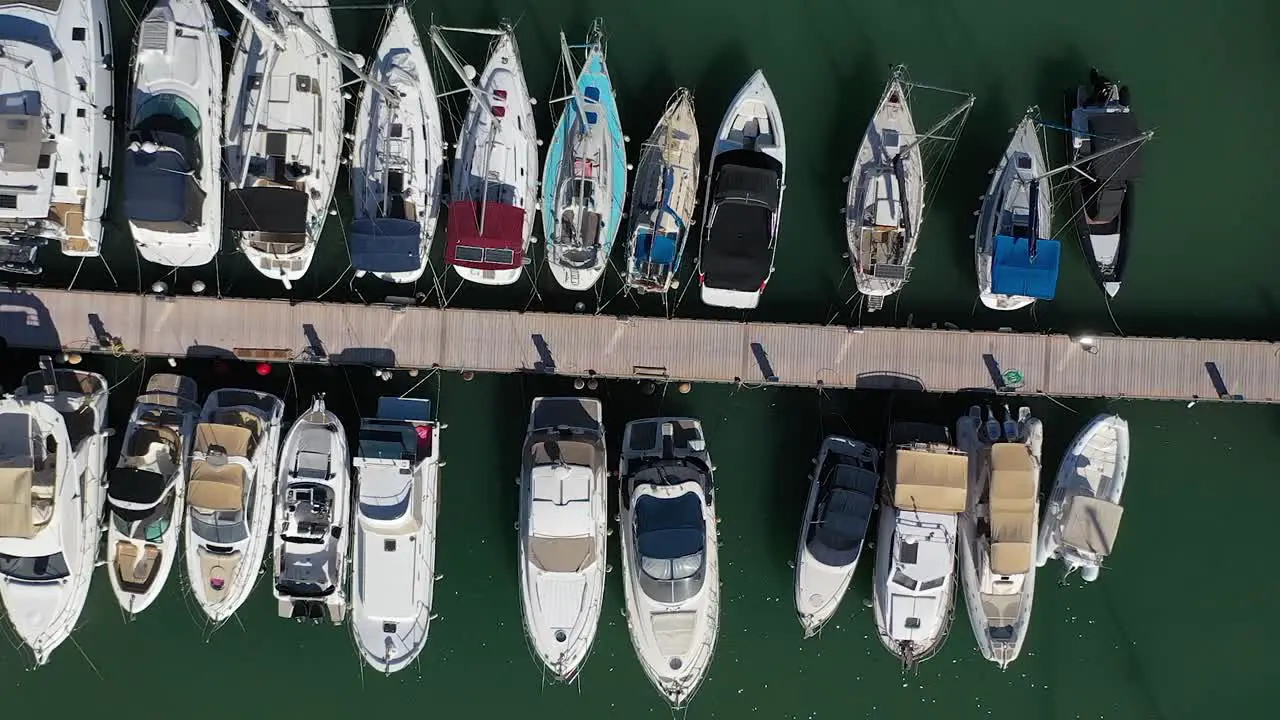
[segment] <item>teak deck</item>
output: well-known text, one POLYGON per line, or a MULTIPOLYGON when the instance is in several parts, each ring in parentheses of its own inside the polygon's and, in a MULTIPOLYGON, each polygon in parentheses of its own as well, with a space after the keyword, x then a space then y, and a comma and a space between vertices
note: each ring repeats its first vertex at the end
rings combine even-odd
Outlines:
POLYGON ((1010 394, 1179 400, 1216 399, 1261 403, 1280 403, 1280 344, 1254 341, 1097 337, 1091 349, 1065 335, 726 322, 719 321, 313 303, 197 297, 163 298, 143 295, 52 290, 0 291, 0 337, 12 348, 129 353, 178 357, 232 357, 353 365, 569 375, 840 388, 892 388, 942 392, 999 390, 1010 394))

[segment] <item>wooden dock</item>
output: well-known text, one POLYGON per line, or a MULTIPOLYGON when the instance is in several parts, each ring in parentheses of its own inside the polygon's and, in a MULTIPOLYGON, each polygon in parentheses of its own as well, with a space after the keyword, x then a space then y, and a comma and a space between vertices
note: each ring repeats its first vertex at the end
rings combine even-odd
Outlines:
POLYGON ((0 291, 0 339, 11 348, 144 354, 150 356, 224 358, 510 373, 552 373, 574 376, 840 388, 911 389, 933 392, 998 391, 1009 394, 1280 403, 1280 344, 1254 341, 1100 337, 1085 342, 1063 335, 753 323, 573 314, 527 313, 387 305, 334 304, 47 290, 0 291))

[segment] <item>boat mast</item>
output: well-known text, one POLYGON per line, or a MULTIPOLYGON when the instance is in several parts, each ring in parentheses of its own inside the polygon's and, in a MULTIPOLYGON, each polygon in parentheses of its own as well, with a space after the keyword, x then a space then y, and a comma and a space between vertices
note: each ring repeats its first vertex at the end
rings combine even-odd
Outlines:
POLYGON ((488 96, 476 86, 460 62, 453 50, 444 39, 441 30, 453 30, 473 32, 477 31, 459 28, 452 28, 433 25, 428 32, 432 41, 442 53, 449 64, 464 83, 473 96, 491 115, 492 111, 488 96))
POLYGON ((974 103, 976 99, 974 95, 968 95, 965 101, 959 105, 939 121, 925 133, 916 137, 916 138, 900 149, 898 155, 902 155, 910 150, 916 145, 928 139, 940 139, 935 137, 935 134, 957 117, 967 111, 974 103))
MULTIPOLYGON (((240 0, 227 0, 231 5, 243 15, 254 28, 256 34, 270 41, 272 47, 268 51, 267 60, 261 76, 269 79, 279 54, 285 47, 285 41, 282 35, 266 22, 257 16, 240 0)), ((257 134, 262 113, 267 105, 266 97, 268 81, 264 79, 248 129, 248 139, 240 145, 240 169, 236 187, 243 188, 246 182, 250 164, 246 149, 252 146, 257 134)), ((250 50, 246 48, 246 53, 250 50)))
MULTIPOLYGON (((583 167, 583 176, 579 176, 576 148, 578 140, 589 132, 585 119, 585 98, 581 95, 578 85, 572 55, 563 30, 559 35, 561 50, 561 58, 569 75, 569 81, 572 87, 572 98, 575 105, 576 114, 574 126, 569 129, 570 137, 566 138, 569 151, 567 159, 570 163, 571 177, 579 181, 574 189, 574 198, 580 208, 585 202, 585 183, 581 181, 585 180, 585 161, 583 167), (579 129, 580 133, 574 131, 579 129)), ((584 238, 579 237, 580 242, 584 238)))
MULTIPOLYGON (((327 52, 337 58, 341 64, 382 94, 388 103, 393 107, 398 105, 400 98, 400 93, 371 77, 360 64, 356 62, 353 55, 332 44, 318 32, 304 21, 300 13, 279 0, 264 0, 270 7, 278 13, 282 13, 291 18, 293 24, 299 27, 327 52)), ((240 0, 231 0, 237 4, 240 0)), ((241 10, 244 14, 247 9, 241 10)))
POLYGON ((281 48, 285 47, 285 41, 282 35, 262 19, 255 15, 242 0, 226 0, 230 5, 244 16, 254 28, 259 35, 263 35, 267 37, 274 43, 276 47, 281 48))
POLYGON ((1054 169, 1038 176, 1035 180, 1043 180, 1070 169, 1075 170, 1091 182, 1096 182, 1096 179, 1081 170, 1079 166, 1092 161, 1116 151, 1147 141, 1154 135, 1154 131, 1147 131, 1106 149, 1081 157, 1073 162, 1054 169))

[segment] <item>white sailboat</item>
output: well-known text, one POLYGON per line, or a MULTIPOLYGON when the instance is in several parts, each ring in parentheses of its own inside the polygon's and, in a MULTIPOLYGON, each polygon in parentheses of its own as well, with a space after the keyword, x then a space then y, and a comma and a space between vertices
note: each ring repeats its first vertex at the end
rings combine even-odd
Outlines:
POLYGON ((535 654, 559 682, 574 680, 593 645, 603 604, 607 547, 607 461, 601 403, 595 399, 567 397, 540 397, 533 400, 523 451, 519 536, 521 602, 524 625, 535 654))
POLYGON ((967 507, 968 456, 953 446, 946 428, 914 423, 895 423, 892 428, 885 474, 885 499, 880 505, 873 603, 880 642, 909 669, 932 656, 941 648, 952 619, 955 589, 957 518, 967 507))
POLYGON ((1039 519, 1039 482, 1043 428, 1039 419, 1031 417, 1030 409, 1022 406, 1015 421, 1006 408, 1004 422, 996 421, 989 409, 985 423, 980 408, 975 406, 957 422, 957 443, 969 456, 968 508, 960 519, 960 552, 961 576, 974 637, 984 658, 1006 669, 1020 654, 1030 623, 1035 584, 1034 539, 1039 519))
POLYGON ((101 512, 105 493, 106 440, 111 431, 104 428, 108 397, 107 381, 99 374, 63 369, 55 370, 49 357, 41 357, 41 371, 27 374, 15 392, 0 398, 0 603, 20 643, 32 652, 37 667, 47 663, 53 651, 73 633, 86 601, 99 550, 101 512))
POLYGON ((717 521, 714 502, 714 471, 699 420, 666 417, 632 421, 624 429, 622 454, 619 462, 620 524, 627 623, 632 643, 645 674, 673 708, 685 708, 704 679, 713 659, 719 629, 720 601, 717 521))
POLYGON ((1102 414, 1096 417, 1078 434, 1067 451, 1058 470, 1053 489, 1046 505, 1037 549, 1037 564, 1042 567, 1052 558, 1062 559, 1068 573, 1079 570, 1084 581, 1096 581, 1107 557, 1112 553, 1123 513, 1121 502, 1129 459, 1129 430, 1127 422, 1117 415, 1102 414))
POLYGON ((149 607, 159 595, 170 575, 177 555, 186 495, 186 458, 200 410, 195 381, 179 375, 157 374, 150 378, 143 394, 135 401, 116 467, 110 471, 107 498, 109 521, 107 544, 108 575, 117 601, 122 609, 133 616, 149 607))
POLYGON ((200 266, 212 261, 220 249, 223 223, 221 146, 223 139, 221 53, 215 20, 205 0, 158 0, 139 25, 133 71, 133 89, 127 122, 127 142, 123 166, 126 214, 139 256, 147 261, 171 267, 200 266))
POLYGON ((246 601, 258 576, 268 541, 284 404, 273 395, 246 389, 219 389, 210 394, 203 405, 190 457, 186 525, 184 536, 187 575, 195 600, 211 622, 220 623, 230 618, 246 601))
POLYGON ((806 638, 816 635, 835 614, 853 579, 863 548, 876 500, 879 481, 879 452, 864 442, 833 435, 824 439, 810 476, 810 491, 802 523, 795 564, 795 605, 806 638))
POLYGON ((273 544, 274 593, 280 617, 342 623, 346 615, 351 484, 350 479, 350 460, 345 431, 338 417, 327 409, 322 395, 317 395, 308 410, 296 420, 284 440, 276 486, 273 544))
POLYGON ((774 269, 785 181, 787 150, 782 118, 775 96, 762 71, 758 69, 740 90, 723 117, 711 154, 704 210, 705 216, 699 262, 700 297, 703 303, 711 306, 750 309, 756 308, 774 269))
POLYGON ((472 94, 456 146, 452 173, 445 260, 463 280, 489 285, 511 285, 522 276, 538 206, 538 151, 533 108, 512 26, 504 25, 497 29, 431 27, 431 39, 472 94), (464 66, 442 35, 449 30, 494 36, 487 64, 476 81, 474 67, 464 66))
POLYGON ((388 674, 405 669, 419 656, 428 638, 433 597, 439 502, 440 430, 444 427, 431 419, 430 401, 385 397, 379 399, 376 417, 362 419, 354 465, 357 503, 353 530, 352 567, 352 631, 360 656, 370 667, 388 674))
POLYGON ((114 141, 113 133, 114 67, 112 60, 110 16, 107 0, 62 0, 54 2, 29 0, 0 3, 0 113, 5 119, 0 138, 0 271, 38 275, 37 250, 49 240, 56 240, 65 256, 99 256, 103 236, 103 218, 109 193, 114 141))
POLYGON ((367 83, 362 92, 354 128, 354 145, 349 170, 354 216, 349 241, 351 260, 357 278, 369 274, 392 283, 413 283, 423 275, 437 228, 446 168, 444 139, 432 71, 408 6, 395 7, 367 73, 376 83, 367 83))
POLYGON ((325 223, 336 182, 343 133, 342 64, 359 65, 336 46, 335 28, 327 0, 226 0, 243 18, 227 82, 225 108, 226 141, 225 162, 228 183, 226 228, 238 236, 240 248, 252 266, 267 277, 278 279, 287 287, 304 276, 310 266, 325 223))
POLYGON ((975 99, 970 95, 924 134, 918 134, 910 105, 911 83, 907 82, 904 67, 898 66, 892 74, 860 145, 848 182, 846 213, 846 231, 850 257, 858 290, 868 298, 868 310, 878 310, 883 306, 884 298, 900 290, 908 280, 925 214, 926 169, 921 143, 940 138, 939 132, 967 114, 975 99))

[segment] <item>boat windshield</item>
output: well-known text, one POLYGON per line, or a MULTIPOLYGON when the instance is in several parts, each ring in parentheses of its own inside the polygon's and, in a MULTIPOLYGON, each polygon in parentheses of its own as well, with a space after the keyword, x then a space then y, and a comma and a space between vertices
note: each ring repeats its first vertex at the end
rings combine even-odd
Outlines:
POLYGON ((893 581, 894 583, 910 590, 927 591, 941 587, 945 579, 944 577, 937 577, 924 580, 918 580, 912 577, 900 570, 894 572, 893 581))
POLYGON ((171 516, 173 501, 173 496, 169 495, 166 499, 144 517, 140 519, 124 519, 119 512, 112 512, 112 524, 116 531, 131 539, 155 543, 160 541, 171 526, 172 520, 171 516))
POLYGON ((208 512, 192 507, 189 513, 191 530, 199 537, 207 542, 217 544, 230 544, 240 542, 248 538, 248 534, 244 519, 244 513, 240 511, 218 511, 208 512))
POLYGON ((28 582, 49 582, 66 578, 70 573, 64 557, 61 553, 38 557, 13 556, 0 553, 0 574, 14 580, 28 582))
POLYGON ((641 557, 641 566, 644 573, 655 580, 664 581, 684 580, 694 576, 702 566, 703 558, 702 551, 692 554, 672 559, 641 557))

